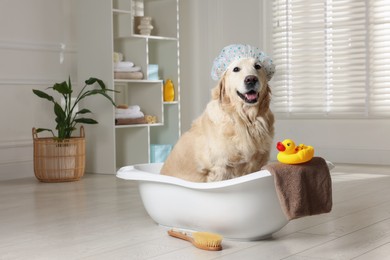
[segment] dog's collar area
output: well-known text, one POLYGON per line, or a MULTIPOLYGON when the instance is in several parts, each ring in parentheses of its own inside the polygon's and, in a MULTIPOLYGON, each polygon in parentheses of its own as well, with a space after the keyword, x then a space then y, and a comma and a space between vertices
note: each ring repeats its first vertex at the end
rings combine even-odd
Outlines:
POLYGON ((253 104, 257 102, 259 98, 259 93, 253 90, 251 90, 244 94, 243 94, 238 91, 236 91, 238 96, 247 103, 253 104))

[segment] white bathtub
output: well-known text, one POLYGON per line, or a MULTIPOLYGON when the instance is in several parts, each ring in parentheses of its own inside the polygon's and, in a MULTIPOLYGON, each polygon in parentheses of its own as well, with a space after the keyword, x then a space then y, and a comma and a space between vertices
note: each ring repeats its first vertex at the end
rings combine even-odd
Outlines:
POLYGON ((267 238, 287 224, 288 222, 280 206, 275 189, 273 177, 268 171, 261 171, 230 180, 210 183, 198 183, 185 181, 174 177, 159 174, 162 163, 146 164, 122 167, 117 173, 118 178, 138 181, 140 194, 145 208, 151 218, 161 226, 194 231, 205 231, 217 233, 227 239, 246 240, 257 240, 267 238))

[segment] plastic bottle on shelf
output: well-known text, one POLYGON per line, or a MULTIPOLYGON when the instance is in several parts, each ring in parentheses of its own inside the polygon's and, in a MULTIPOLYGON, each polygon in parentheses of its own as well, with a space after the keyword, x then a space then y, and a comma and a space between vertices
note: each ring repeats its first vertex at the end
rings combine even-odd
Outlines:
POLYGON ((165 82, 163 91, 164 101, 166 102, 170 102, 174 101, 175 92, 174 90, 174 86, 172 80, 168 79, 165 82))

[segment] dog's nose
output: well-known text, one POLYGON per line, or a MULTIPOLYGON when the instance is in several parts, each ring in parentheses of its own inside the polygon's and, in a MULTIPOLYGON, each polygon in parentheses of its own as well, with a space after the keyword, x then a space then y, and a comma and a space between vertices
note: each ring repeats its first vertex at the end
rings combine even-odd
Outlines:
POLYGON ((250 75, 248 76, 246 76, 244 80, 244 81, 247 86, 251 86, 255 85, 258 81, 258 78, 256 76, 250 75))

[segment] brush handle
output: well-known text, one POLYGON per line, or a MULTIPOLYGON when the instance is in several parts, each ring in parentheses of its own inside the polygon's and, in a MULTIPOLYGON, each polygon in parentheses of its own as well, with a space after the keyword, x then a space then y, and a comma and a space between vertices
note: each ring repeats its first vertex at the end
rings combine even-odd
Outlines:
POLYGON ((172 230, 169 230, 167 231, 170 236, 178 238, 184 240, 188 241, 192 243, 194 242, 193 238, 187 235, 186 233, 172 230))
MULTIPOLYGON (((170 236, 184 240, 185 240, 191 243, 196 247, 203 250, 216 251, 222 250, 222 246, 220 245, 220 241, 217 240, 219 240, 218 238, 215 242, 213 237, 211 241, 210 242, 210 238, 202 238, 200 242, 199 243, 199 238, 195 239, 190 235, 184 232, 178 231, 172 229, 167 231, 167 232, 170 236)), ((217 235, 217 236, 221 237, 218 235, 217 235)), ((219 238, 222 239, 222 238, 223 237, 219 238)))

